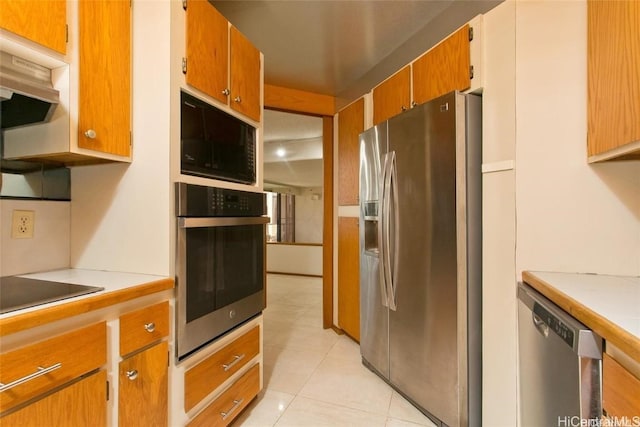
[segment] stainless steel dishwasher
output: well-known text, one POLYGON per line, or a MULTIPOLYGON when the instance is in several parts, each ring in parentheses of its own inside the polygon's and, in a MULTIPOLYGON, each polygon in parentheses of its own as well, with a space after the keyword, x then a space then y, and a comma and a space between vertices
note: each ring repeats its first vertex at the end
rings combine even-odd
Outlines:
POLYGON ((519 394, 519 416, 521 427, 599 425, 590 423, 596 422, 602 415, 601 392, 601 377, 602 339, 597 335, 527 284, 519 283, 518 288, 519 394))

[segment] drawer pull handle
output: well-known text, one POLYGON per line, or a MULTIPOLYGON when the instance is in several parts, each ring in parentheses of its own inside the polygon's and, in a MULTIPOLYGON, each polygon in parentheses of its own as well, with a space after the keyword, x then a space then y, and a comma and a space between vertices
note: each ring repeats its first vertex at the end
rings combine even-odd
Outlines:
POLYGON ((154 322, 151 322, 144 325, 144 329, 148 332, 151 333, 155 331, 156 326, 154 322))
POLYGON ((242 355, 236 355, 234 356, 234 360, 227 364, 223 364, 222 366, 225 372, 229 370, 240 361, 245 357, 245 354, 240 354, 242 355))
POLYGON ((234 399, 233 401, 234 405, 227 411, 219 413, 224 421, 225 420, 242 404, 244 399, 234 399))
POLYGON ((129 370, 131 371, 126 371, 126 375, 128 379, 132 381, 136 379, 138 376, 138 371, 136 370, 129 370))
POLYGON ((45 368, 38 366, 37 371, 24 377, 18 379, 10 383, 6 384, 0 383, 0 392, 3 392, 17 386, 39 377, 47 374, 62 367, 61 363, 57 363, 47 368, 45 368))

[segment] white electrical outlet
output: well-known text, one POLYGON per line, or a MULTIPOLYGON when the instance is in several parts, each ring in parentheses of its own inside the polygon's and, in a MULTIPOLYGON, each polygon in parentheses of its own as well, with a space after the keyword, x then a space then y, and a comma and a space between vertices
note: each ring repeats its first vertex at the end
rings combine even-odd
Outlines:
POLYGON ((24 239, 33 238, 35 217, 35 212, 31 210, 14 210, 12 217, 12 238, 17 239, 24 239))

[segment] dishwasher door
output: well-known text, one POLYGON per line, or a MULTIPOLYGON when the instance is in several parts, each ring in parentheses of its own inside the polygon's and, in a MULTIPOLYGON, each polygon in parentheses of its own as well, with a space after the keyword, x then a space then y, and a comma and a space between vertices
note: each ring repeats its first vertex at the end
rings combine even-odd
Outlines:
POLYGON ((602 342, 601 338, 528 285, 520 283, 518 287, 519 395, 519 414, 521 427, 590 425, 588 420, 595 422, 602 417, 601 390, 601 374, 602 342))

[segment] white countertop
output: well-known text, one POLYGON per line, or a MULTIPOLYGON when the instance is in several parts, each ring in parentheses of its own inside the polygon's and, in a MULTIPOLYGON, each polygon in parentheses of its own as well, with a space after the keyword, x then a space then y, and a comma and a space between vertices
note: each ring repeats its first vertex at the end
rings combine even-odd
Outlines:
POLYGON ((550 272, 523 271, 522 276, 524 281, 603 338, 607 343, 621 350, 640 364, 640 277, 550 272))
POLYGON ((637 337, 640 338, 640 277, 634 277, 603 275, 548 272, 539 272, 533 271, 534 275, 555 287, 559 291, 565 294, 584 306, 637 337))
POLYGON ((27 278, 82 285, 103 287, 104 290, 88 294, 72 297, 4 313, 0 315, 0 320, 66 303, 108 294, 108 293, 122 290, 162 280, 166 280, 169 277, 164 276, 134 273, 79 269, 63 269, 57 270, 19 275, 17 276, 27 278))

